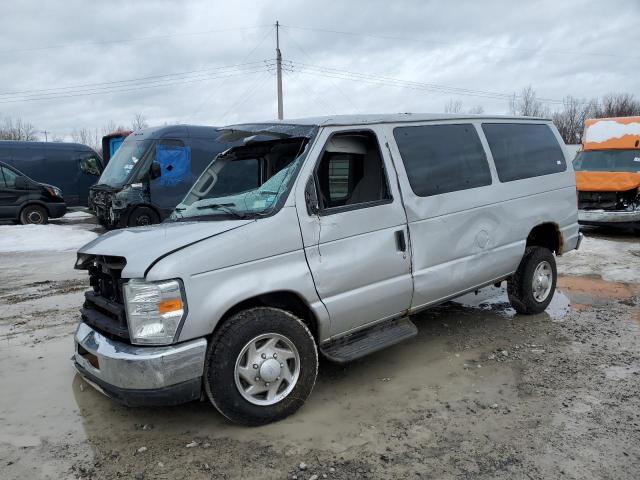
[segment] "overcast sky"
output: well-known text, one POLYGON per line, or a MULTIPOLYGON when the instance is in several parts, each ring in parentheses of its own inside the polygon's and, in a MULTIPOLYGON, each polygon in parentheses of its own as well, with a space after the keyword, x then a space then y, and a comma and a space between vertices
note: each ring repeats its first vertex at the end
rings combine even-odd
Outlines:
POLYGON ((442 112, 449 99, 462 101, 465 109, 480 105, 488 113, 508 113, 508 100, 503 97, 531 84, 541 98, 556 101, 568 94, 587 99, 613 92, 628 92, 640 97, 639 0, 573 1, 369 1, 149 1, 23 0, 4 3, 0 20, 0 117, 19 117, 62 138, 78 127, 101 128, 110 121, 129 126, 136 111, 144 114, 151 125, 166 123, 224 124, 276 118, 275 42, 274 21, 281 21, 281 48, 286 67, 284 79, 284 118, 327 114, 393 112, 442 112))

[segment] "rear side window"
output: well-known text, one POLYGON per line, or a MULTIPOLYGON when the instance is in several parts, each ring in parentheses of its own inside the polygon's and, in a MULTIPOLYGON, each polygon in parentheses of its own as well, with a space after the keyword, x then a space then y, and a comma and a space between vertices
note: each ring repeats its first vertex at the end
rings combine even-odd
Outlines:
POLYGON ((502 123, 488 124, 481 125, 486 137, 494 160, 500 182, 506 182, 561 172, 567 170, 563 152, 549 126, 544 124, 516 124, 502 123))
POLYGON ((394 128, 394 134, 408 177, 412 189, 416 195, 424 197, 489 185, 491 184, 491 175, 485 153, 473 124, 453 124, 449 125, 435 125, 404 127, 394 128))

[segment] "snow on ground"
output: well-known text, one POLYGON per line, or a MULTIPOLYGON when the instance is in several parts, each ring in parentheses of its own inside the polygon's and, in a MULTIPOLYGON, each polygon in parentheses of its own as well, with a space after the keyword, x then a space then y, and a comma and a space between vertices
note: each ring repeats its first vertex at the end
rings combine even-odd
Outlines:
POLYGON ((87 212, 83 211, 73 211, 65 214, 63 218, 69 219, 70 218, 76 219, 83 218, 91 218, 93 215, 87 212))
POLYGON ((13 252, 44 251, 64 251, 75 250, 97 237, 97 233, 87 230, 93 225, 59 225, 50 224, 46 225, 0 225, 0 253, 13 252))
POLYGON ((585 236, 579 250, 570 252, 557 259, 559 274, 570 275, 596 275, 607 281, 630 283, 640 283, 640 244, 636 241, 629 241, 619 240, 613 241, 600 238, 585 236))

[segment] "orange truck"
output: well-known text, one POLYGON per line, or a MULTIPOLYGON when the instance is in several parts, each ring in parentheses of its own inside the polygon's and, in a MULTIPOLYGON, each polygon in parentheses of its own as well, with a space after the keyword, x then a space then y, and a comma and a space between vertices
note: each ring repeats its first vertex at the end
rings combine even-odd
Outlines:
POLYGON ((578 192, 579 223, 585 225, 607 225, 640 228, 640 116, 629 117, 586 119, 582 148, 573 162, 576 173, 576 184, 578 192))

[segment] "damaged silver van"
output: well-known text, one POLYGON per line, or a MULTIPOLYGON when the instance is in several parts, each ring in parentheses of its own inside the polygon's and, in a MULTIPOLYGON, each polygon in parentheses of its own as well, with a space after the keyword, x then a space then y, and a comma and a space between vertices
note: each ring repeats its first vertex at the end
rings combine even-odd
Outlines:
POLYGON ((76 268, 88 270, 92 289, 87 292, 75 338, 74 366, 86 380, 107 395, 128 405, 174 404, 207 397, 222 414, 233 421, 253 426, 281 419, 296 411, 308 397, 316 380, 319 354, 335 362, 349 362, 416 335, 417 330, 409 315, 471 291, 507 280, 510 303, 521 315, 543 312, 555 294, 556 272, 555 256, 579 247, 575 177, 558 132, 549 120, 511 117, 400 114, 314 118, 273 123, 239 125, 221 128, 220 141, 239 143, 216 156, 166 222, 156 226, 132 228, 107 233, 79 249, 76 268))

